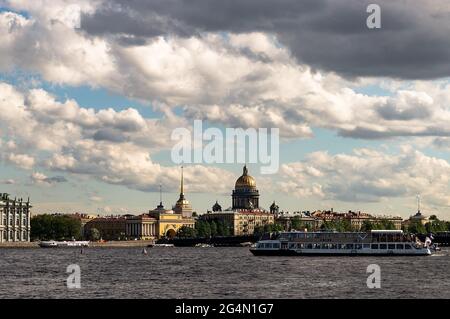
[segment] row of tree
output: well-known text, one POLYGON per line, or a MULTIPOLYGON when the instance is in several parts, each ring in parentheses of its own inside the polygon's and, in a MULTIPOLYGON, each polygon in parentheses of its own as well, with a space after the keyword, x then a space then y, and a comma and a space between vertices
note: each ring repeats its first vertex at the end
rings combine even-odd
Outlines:
POLYGON ((37 215, 32 217, 30 222, 31 232, 30 236, 32 240, 64 240, 81 239, 81 224, 80 220, 64 215, 54 215, 44 214, 42 215, 37 215))
POLYGON ((220 220, 216 221, 212 220, 213 221, 198 220, 195 225, 195 228, 192 228, 184 226, 180 228, 177 234, 177 237, 182 238, 205 238, 223 236, 229 236, 233 235, 232 228, 230 224, 220 220))
POLYGON ((442 231, 450 231, 450 222, 446 221, 442 221, 438 219, 435 215, 432 215, 427 223, 424 225, 419 221, 414 221, 409 224, 407 228, 406 226, 403 230, 410 233, 421 234, 430 233, 434 233, 442 231))
POLYGON ((267 224, 263 226, 259 226, 255 227, 254 234, 255 235, 260 237, 261 236, 268 233, 283 231, 284 229, 284 227, 280 224, 274 223, 276 224, 267 224))

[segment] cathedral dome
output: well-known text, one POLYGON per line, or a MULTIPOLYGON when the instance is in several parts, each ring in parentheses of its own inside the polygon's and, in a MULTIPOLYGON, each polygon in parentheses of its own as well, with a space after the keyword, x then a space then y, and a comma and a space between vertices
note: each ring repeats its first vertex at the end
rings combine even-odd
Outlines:
POLYGON ((255 180, 252 176, 248 175, 248 171, 245 165, 243 169, 243 174, 238 178, 235 184, 235 189, 254 189, 256 188, 256 184, 255 180))
POLYGON ((216 202, 213 206, 212 208, 213 212, 222 211, 222 207, 221 206, 218 202, 217 200, 216 202))

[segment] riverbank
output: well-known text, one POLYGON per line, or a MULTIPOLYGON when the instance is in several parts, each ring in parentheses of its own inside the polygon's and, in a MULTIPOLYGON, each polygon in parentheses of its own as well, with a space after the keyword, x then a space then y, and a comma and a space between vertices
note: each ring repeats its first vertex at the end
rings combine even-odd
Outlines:
MULTIPOLYGON (((91 247, 118 248, 135 247, 145 247, 150 244, 155 243, 151 240, 139 240, 135 241, 119 241, 97 242, 90 242, 89 245, 91 247)), ((4 243, 0 243, 0 249, 3 248, 39 248, 39 242, 8 242, 4 243)))

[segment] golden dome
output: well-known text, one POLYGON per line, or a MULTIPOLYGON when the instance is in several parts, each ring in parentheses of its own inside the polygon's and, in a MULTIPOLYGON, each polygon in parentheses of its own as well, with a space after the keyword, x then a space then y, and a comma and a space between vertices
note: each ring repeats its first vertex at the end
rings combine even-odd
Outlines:
POLYGON ((252 188, 252 189, 256 188, 256 184, 255 180, 252 176, 248 175, 248 171, 246 167, 247 166, 244 166, 243 171, 243 175, 238 178, 235 184, 235 189, 252 188))

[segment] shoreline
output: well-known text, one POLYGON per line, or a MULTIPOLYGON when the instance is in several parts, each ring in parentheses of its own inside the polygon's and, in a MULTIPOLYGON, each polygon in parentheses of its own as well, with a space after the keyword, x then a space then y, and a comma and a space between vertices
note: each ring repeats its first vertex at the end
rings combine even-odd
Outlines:
MULTIPOLYGON (((138 241, 119 241, 97 242, 90 242, 88 248, 96 247, 95 248, 101 247, 110 248, 116 248, 139 247, 144 247, 155 242, 152 240, 140 240, 138 241)), ((5 248, 42 248, 39 246, 39 242, 7 242, 5 243, 0 243, 0 249, 5 248)))

